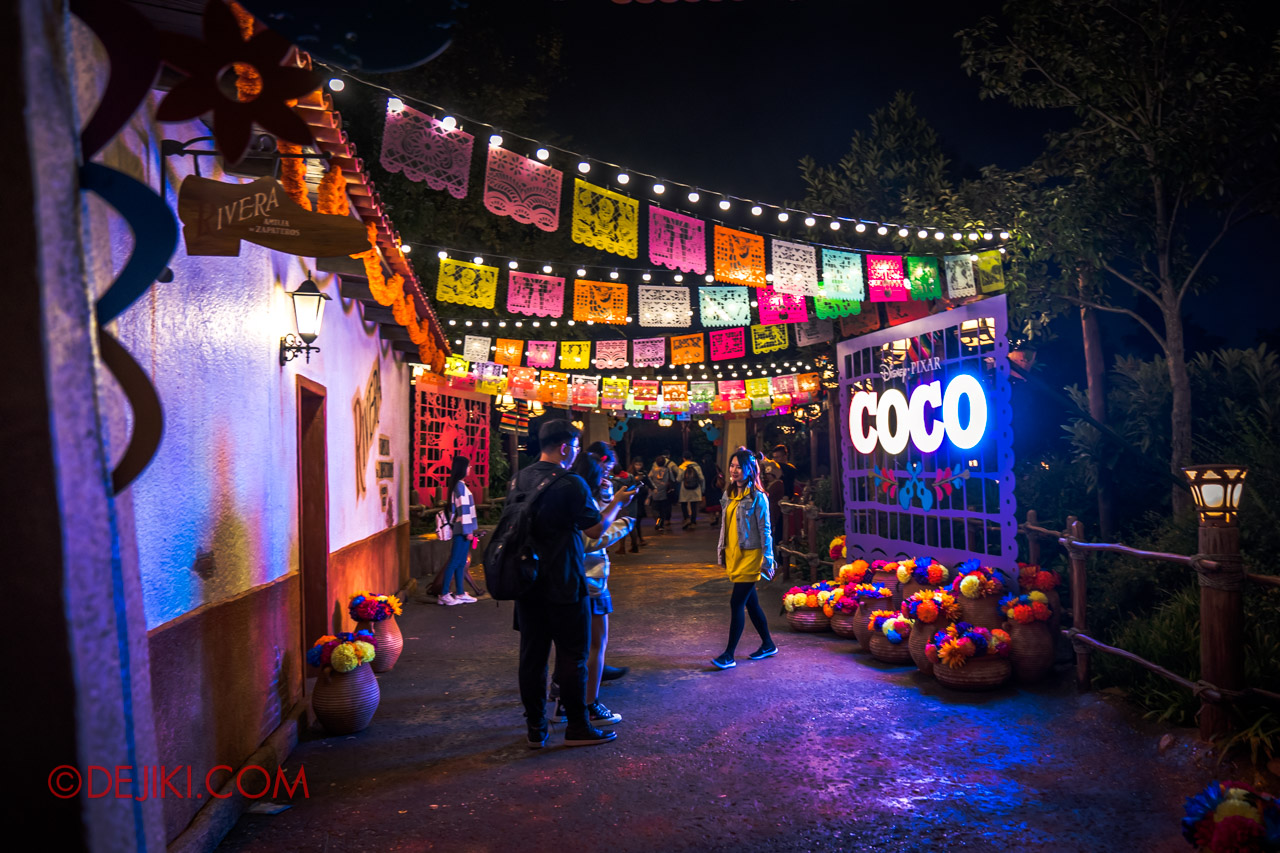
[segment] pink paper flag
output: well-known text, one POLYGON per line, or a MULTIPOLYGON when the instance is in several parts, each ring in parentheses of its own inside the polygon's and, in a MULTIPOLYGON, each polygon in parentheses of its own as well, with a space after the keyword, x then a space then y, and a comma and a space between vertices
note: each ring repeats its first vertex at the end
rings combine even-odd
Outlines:
POLYGON ((778 292, 770 285, 760 292, 758 300, 760 323, 764 325, 771 325, 781 323, 804 323, 808 321, 808 313, 804 296, 778 292))
POLYGON ((507 215, 519 222, 532 224, 544 231, 554 231, 558 227, 563 173, 554 168, 522 156, 508 149, 491 145, 489 149, 483 202, 486 208, 496 215, 507 215))
POLYGON ((650 262, 674 269, 701 274, 706 273, 706 246, 705 223, 698 219, 662 209, 651 204, 649 222, 650 262))
POLYGON ((744 331, 742 327, 709 331, 711 354, 711 360, 718 361, 743 357, 745 353, 745 342, 744 331))
POLYGON ((555 341, 528 341, 526 345, 526 361, 529 367, 544 368, 554 368, 557 344, 555 341))
POLYGON ((529 316, 560 317, 563 313, 564 291, 565 281, 563 277, 559 277, 517 272, 512 271, 509 276, 507 307, 508 312, 529 316))
POLYGON ((886 302, 905 301, 909 299, 908 282, 906 281, 902 256, 894 255, 867 255, 868 280, 867 284, 871 302, 886 302))
POLYGON ((474 136, 459 129, 446 130, 441 122, 430 116, 406 106, 393 110, 389 99, 381 153, 381 165, 390 172, 402 172, 407 179, 419 182, 424 181, 434 190, 445 190, 454 197, 460 199, 466 196, 474 136))
POLYGON ((745 380, 722 380, 718 382, 719 394, 721 398, 729 400, 746 398, 745 380))
POLYGON ((658 367, 666 365, 666 339, 662 337, 646 339, 638 339, 633 341, 633 363, 635 367, 658 367))
POLYGON ((596 346, 596 357, 594 363, 597 369, 606 370, 613 370, 622 369, 628 367, 627 354, 627 340, 617 340, 615 341, 597 341, 596 346))

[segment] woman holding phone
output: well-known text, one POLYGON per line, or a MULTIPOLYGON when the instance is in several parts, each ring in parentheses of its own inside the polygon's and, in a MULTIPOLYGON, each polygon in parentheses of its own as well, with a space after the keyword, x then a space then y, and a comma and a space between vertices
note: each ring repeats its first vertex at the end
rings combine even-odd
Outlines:
POLYGON ((731 456, 728 469, 729 481, 721 501, 722 509, 717 563, 726 569, 733 586, 730 604, 731 616, 728 642, 724 653, 711 661, 714 666, 721 670, 736 667, 734 655, 745 626, 745 616, 749 616, 761 639, 761 647, 749 655, 750 660, 759 660, 777 654, 778 650, 771 637, 766 618, 760 606, 755 585, 761 579, 772 579, 775 569, 769 502, 760 480, 760 470, 756 459, 747 448, 740 448, 731 456))

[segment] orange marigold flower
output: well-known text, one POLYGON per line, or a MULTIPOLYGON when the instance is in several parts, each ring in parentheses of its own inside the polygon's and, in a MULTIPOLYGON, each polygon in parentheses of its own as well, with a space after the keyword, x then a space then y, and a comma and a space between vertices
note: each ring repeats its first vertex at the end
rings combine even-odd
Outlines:
POLYGON ((1033 583, 1033 588, 1040 591, 1049 591, 1055 588, 1058 584, 1058 579, 1056 573, 1047 571, 1041 571, 1036 574, 1033 583))
POLYGON ((924 622, 932 622, 936 620, 939 611, 935 603, 931 601, 925 601, 920 603, 917 609, 917 618, 924 622))
POLYGON ((1026 624, 1036 620, 1031 606, 1019 604, 1014 606, 1011 610, 1014 620, 1019 623, 1026 624))
POLYGON ((958 668, 963 666, 967 657, 959 647, 956 641, 952 638, 938 647, 937 652, 940 661, 952 668, 958 668))
POLYGON ((1046 621, 1050 619, 1052 615, 1052 610, 1048 605, 1042 602, 1033 602, 1030 607, 1035 619, 1042 621, 1046 621))
POLYGON ((815 608, 818 606, 818 602, 817 595, 813 593, 809 593, 806 598, 806 606, 813 608, 815 608))

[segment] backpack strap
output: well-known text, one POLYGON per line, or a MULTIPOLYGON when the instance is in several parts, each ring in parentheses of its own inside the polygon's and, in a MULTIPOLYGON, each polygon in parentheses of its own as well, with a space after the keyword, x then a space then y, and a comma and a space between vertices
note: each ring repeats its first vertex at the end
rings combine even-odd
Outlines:
POLYGON ((531 505, 542 495, 549 486, 563 476, 565 472, 562 470, 554 472, 539 484, 528 497, 527 502, 531 505))

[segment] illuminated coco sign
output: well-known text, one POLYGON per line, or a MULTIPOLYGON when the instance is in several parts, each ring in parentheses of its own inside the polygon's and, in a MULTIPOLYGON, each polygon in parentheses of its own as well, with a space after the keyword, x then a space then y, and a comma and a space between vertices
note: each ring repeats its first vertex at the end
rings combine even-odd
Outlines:
POLYGON ((987 400, 982 385, 972 375, 960 374, 948 380, 945 392, 939 380, 920 385, 911 392, 910 399, 900 390, 890 389, 880 393, 860 390, 853 394, 849 409, 849 431, 851 440, 858 453, 866 455, 874 452, 878 444, 889 456, 904 452, 909 440, 921 453, 933 453, 947 438, 957 449, 966 450, 977 445, 985 434, 988 416, 987 400), (967 398, 970 405, 967 423, 961 423, 960 401, 967 398), (874 418, 874 427, 866 423, 866 418, 874 418), (896 415, 896 424, 891 426, 891 415, 896 415), (935 416, 940 409, 941 421, 935 416))

